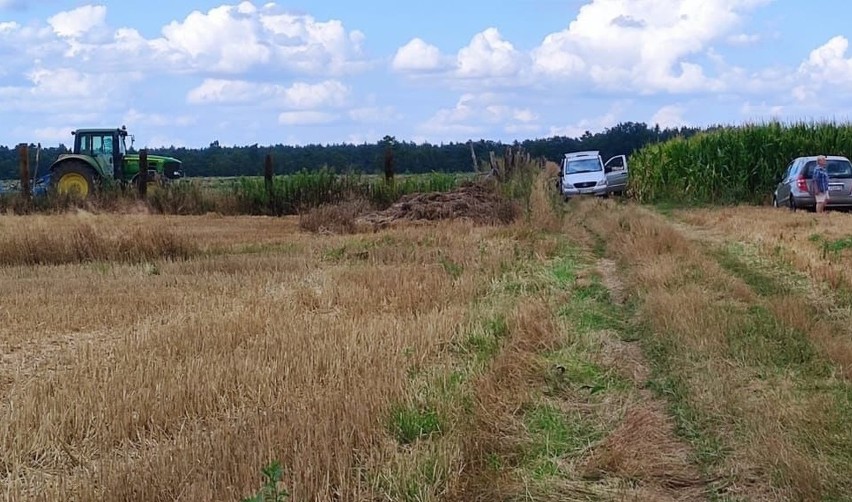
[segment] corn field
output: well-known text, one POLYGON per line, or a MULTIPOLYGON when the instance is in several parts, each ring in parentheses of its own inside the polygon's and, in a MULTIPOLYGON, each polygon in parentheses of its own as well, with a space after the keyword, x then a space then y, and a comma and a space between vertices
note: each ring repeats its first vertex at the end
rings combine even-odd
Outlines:
POLYGON ((852 156, 852 125, 823 122, 803 122, 793 123, 770 122, 736 127, 724 127, 712 129, 687 139, 677 138, 664 143, 646 146, 631 156, 631 193, 641 202, 731 203, 735 202, 758 203, 767 201, 785 168, 794 157, 820 154, 852 156))

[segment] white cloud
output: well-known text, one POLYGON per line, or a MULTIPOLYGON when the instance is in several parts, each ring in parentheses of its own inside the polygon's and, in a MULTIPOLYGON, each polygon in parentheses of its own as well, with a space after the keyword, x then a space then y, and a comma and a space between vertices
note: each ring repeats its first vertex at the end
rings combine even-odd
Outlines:
POLYGON ((562 77, 573 77, 583 74, 588 68, 583 58, 570 47, 570 36, 567 31, 548 35, 540 46, 533 51, 534 70, 541 73, 562 77))
POLYGON ((457 57, 457 71, 458 75, 469 78, 494 77, 505 77, 515 75, 522 69, 524 57, 512 44, 504 39, 496 28, 490 28, 475 35, 468 46, 461 49, 457 57))
POLYGON ((241 80, 206 79, 203 83, 189 92, 187 96, 187 101, 192 104, 210 104, 214 103, 227 104, 273 104, 298 109, 308 109, 331 106, 341 106, 345 103, 350 91, 348 87, 339 81, 329 80, 315 84, 297 82, 288 87, 275 84, 264 84, 241 80))
POLYGON ((187 101, 192 104, 229 103, 246 103, 258 98, 258 94, 267 94, 266 99, 268 99, 269 90, 264 90, 263 86, 252 82, 241 80, 211 79, 205 79, 202 84, 190 91, 187 96, 187 101))
POLYGON ((466 93, 461 96, 453 108, 440 109, 429 119, 419 126, 420 133, 438 135, 447 134, 475 134, 493 126, 497 126, 510 133, 521 131, 536 130, 540 127, 536 123, 539 118, 535 112, 528 108, 521 108, 505 104, 502 97, 493 93, 466 93))
POLYGON ((81 102, 85 103, 87 111, 111 110, 119 94, 126 91, 126 85, 132 82, 135 77, 125 75, 120 78, 114 75, 102 74, 87 74, 72 68, 61 68, 51 69, 37 67, 25 75, 32 85, 0 87, 0 111, 51 112, 56 114, 79 110, 81 102))
POLYGON ((331 113, 319 111, 290 111, 279 114, 278 121, 280 125, 320 125, 332 123, 338 119, 337 115, 331 113))
POLYGON ((62 143, 68 145, 73 142, 72 137, 73 139, 72 132, 78 127, 72 126, 60 126, 56 127, 46 127, 36 128, 33 132, 38 141, 48 144, 55 143, 57 144, 62 143))
POLYGON ((794 75, 794 84, 789 87, 789 96, 800 106, 807 107, 814 111, 819 110, 825 112, 827 108, 831 108, 830 102, 839 102, 844 96, 848 99, 852 82, 852 57, 846 57, 849 44, 848 40, 842 36, 835 36, 822 45, 811 51, 807 59, 801 63, 794 75))
POLYGON ((78 37, 90 31, 95 28, 104 26, 107 10, 105 6, 86 5, 70 11, 58 13, 47 20, 58 36, 71 38, 78 37))
POLYGON ((765 102, 761 102, 760 104, 754 104, 750 102, 745 102, 741 109, 741 114, 748 119, 778 118, 785 112, 785 107, 781 105, 769 105, 765 102))
POLYGON ((338 19, 320 23, 310 16, 300 16, 288 14, 260 14, 260 22, 268 42, 273 44, 276 61, 299 70, 314 73, 329 73, 338 74, 361 68, 362 48, 365 37, 363 33, 357 30, 347 33, 342 23, 338 19))
POLYGON ((175 116, 171 115, 154 113, 148 113, 132 108, 125 113, 121 122, 127 125, 129 129, 133 129, 135 124, 144 124, 147 126, 153 126, 158 127, 174 125, 185 127, 196 124, 197 121, 195 117, 188 115, 179 115, 175 116))
MULTIPOLYGON (((135 28, 121 28, 110 32, 105 23, 107 7, 90 5, 55 15, 49 19, 50 31, 56 40, 45 40, 42 33, 32 33, 29 42, 37 41, 51 52, 90 62, 92 68, 109 71, 126 71, 132 67, 146 65, 165 72, 188 73, 245 74, 254 70, 291 74, 340 75, 359 71, 366 66, 362 52, 364 34, 358 31, 348 31, 339 20, 319 21, 310 16, 288 14, 275 4, 256 7, 252 2, 243 2, 237 5, 221 5, 205 12, 193 11, 183 19, 174 21, 163 27, 159 37, 146 39, 135 28), (102 35, 96 42, 79 40, 83 35, 102 35)), ((37 52, 43 58, 50 56, 42 50, 37 52)), ((21 47, 29 46, 22 39, 21 47)))
MULTIPOLYGON (((469 83, 475 79, 478 89, 511 86, 542 87, 546 85, 627 94, 723 92, 731 88, 740 89, 745 86, 754 91, 756 86, 737 68, 731 67, 715 49, 714 44, 725 46, 751 44, 761 39, 759 34, 742 33, 743 17, 755 8, 767 4, 773 0, 589 0, 565 30, 545 35, 540 45, 527 52, 519 50, 493 26, 477 34, 456 55, 455 71, 439 72, 445 84, 453 88, 471 90, 469 83)), ((442 70, 440 50, 419 39, 414 39, 397 51, 392 67, 398 71, 442 70)))
POLYGON ((801 102, 806 102, 814 100, 816 97, 815 92, 804 85, 800 85, 792 88, 792 96, 797 100, 801 102))
POLYGON ((404 117, 391 106, 384 106, 382 107, 368 107, 356 108, 349 111, 349 116, 353 121, 361 123, 386 123, 395 120, 400 120, 404 117))
POLYGON ((806 61, 800 65, 799 72, 802 76, 813 81, 815 85, 826 84, 842 84, 852 82, 852 58, 847 58, 846 54, 849 44, 848 40, 842 36, 835 36, 823 45, 813 50, 806 61))
POLYGON ((298 82, 283 90, 283 99, 286 106, 293 108, 306 109, 315 108, 323 106, 340 106, 344 104, 349 93, 349 88, 340 82, 331 80, 315 84, 310 84, 298 82))
POLYGON ((741 46, 754 44, 761 40, 761 36, 757 34, 753 34, 739 33, 741 34, 732 35, 727 38, 728 43, 741 46))
POLYGON ((174 21, 162 29, 164 39, 155 41, 159 49, 184 56, 190 62, 207 66, 214 70, 238 73, 246 70, 254 65, 268 63, 271 57, 271 49, 258 38, 257 20, 241 12, 236 7, 225 5, 210 10, 205 14, 195 10, 181 22, 174 21))
POLYGON ((443 65, 442 61, 443 57, 438 48, 425 42, 419 38, 414 38, 408 43, 397 50, 392 62, 392 69, 403 72, 410 71, 430 71, 440 69, 443 65))
POLYGON ((615 102, 604 115, 592 118, 585 118, 573 124, 551 126, 549 132, 549 137, 562 136, 574 138, 582 136, 586 132, 599 132, 607 128, 615 126, 619 121, 624 109, 625 104, 621 102, 615 102))
POLYGON ((741 14, 760 5, 767 4, 770 0, 637 0, 628 2, 621 0, 593 0, 581 8, 577 18, 563 31, 548 35, 539 47, 532 51, 533 67, 537 73, 558 78, 587 76, 600 87, 623 90, 629 88, 644 92, 684 92, 720 90, 724 84, 706 75, 702 67, 688 58, 700 54, 714 41, 726 35, 741 23, 741 14))
POLYGON ((683 116, 685 111, 684 107, 677 105, 667 105, 662 107, 651 117, 650 122, 651 125, 658 125, 662 128, 677 128, 689 125, 683 116))

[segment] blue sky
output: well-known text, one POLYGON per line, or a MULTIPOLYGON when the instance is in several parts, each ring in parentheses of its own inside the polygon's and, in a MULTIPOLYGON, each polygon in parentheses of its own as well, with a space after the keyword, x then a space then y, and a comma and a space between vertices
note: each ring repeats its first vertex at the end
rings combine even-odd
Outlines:
POLYGON ((69 143, 73 128, 126 125, 136 137, 137 146, 205 146, 216 140, 225 145, 375 142, 388 134, 407 141, 439 143, 481 138, 508 141, 595 132, 628 120, 676 127, 763 120, 848 120, 852 111, 852 50, 848 49, 852 2, 821 0, 481 0, 415 2, 298 0, 287 2, 163 1, 0 0, 0 144, 11 146, 20 142, 69 143))

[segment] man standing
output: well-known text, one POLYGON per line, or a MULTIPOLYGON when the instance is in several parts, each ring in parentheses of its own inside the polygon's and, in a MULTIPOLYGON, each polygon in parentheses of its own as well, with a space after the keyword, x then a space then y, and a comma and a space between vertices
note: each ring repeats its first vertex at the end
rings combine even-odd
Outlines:
POLYGON ((826 157, 820 154, 817 158, 817 164, 813 174, 813 187, 816 204, 816 212, 820 213, 824 212, 828 197, 829 187, 829 177, 826 168, 826 157))

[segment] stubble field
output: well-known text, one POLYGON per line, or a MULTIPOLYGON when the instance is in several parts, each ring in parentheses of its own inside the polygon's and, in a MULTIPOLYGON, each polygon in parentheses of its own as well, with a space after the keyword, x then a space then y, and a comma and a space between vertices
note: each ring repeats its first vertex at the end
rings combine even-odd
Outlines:
POLYGON ((279 487, 296 500, 846 500, 852 492, 852 406, 849 379, 852 374, 852 215, 796 213, 753 207, 664 211, 617 200, 584 200, 552 206, 540 184, 526 212, 513 224, 488 226, 459 221, 401 223, 378 231, 343 235, 303 232, 296 218, 70 214, 0 218, 0 494, 8 500, 239 500, 262 492, 261 469, 277 461, 283 470, 279 487))

